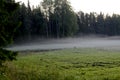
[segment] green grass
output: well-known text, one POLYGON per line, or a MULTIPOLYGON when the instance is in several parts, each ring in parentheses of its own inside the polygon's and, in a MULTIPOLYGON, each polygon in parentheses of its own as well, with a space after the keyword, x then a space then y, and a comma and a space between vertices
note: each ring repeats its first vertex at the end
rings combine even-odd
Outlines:
POLYGON ((13 61, 12 63, 8 62, 6 62, 7 68, 5 68, 5 72, 4 73, 0 75, 0 80, 120 80, 120 51, 116 51, 99 49, 79 49, 75 48, 73 49, 69 49, 52 51, 36 52, 31 52, 27 53, 23 52, 19 53, 18 58, 17 56, 17 61, 13 61))

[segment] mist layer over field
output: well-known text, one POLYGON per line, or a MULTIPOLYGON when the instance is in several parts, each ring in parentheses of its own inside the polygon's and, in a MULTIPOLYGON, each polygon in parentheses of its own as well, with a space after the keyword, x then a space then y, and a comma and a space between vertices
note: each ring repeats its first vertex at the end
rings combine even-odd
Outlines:
POLYGON ((39 38, 28 41, 27 40, 22 42, 16 43, 15 43, 12 45, 6 48, 9 50, 18 51, 34 50, 48 50, 57 49, 72 48, 95 48, 110 49, 115 49, 119 50, 120 48, 120 37, 116 36, 110 37, 101 36, 103 37, 99 36, 100 37, 96 36, 98 37, 94 36, 84 36, 80 37, 69 38, 55 39, 43 39, 39 38))

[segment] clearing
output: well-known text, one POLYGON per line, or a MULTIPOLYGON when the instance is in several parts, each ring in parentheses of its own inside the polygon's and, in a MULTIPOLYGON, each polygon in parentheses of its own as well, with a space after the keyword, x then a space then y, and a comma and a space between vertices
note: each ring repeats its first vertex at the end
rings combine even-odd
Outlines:
POLYGON ((112 50, 112 51, 101 49, 94 49, 90 48, 84 49, 85 48, 77 49, 79 48, 76 48, 72 49, 68 49, 51 51, 35 52, 20 52, 17 58, 17 61, 11 62, 13 63, 8 62, 5 64, 9 67, 5 69, 7 71, 2 75, 0 75, 0 80, 119 80, 120 78, 120 51, 112 50))

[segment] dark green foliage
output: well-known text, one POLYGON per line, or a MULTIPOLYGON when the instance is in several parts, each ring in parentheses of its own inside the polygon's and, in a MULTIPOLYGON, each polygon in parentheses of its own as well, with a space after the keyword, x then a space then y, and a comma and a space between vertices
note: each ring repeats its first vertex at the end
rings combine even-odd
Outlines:
POLYGON ((54 3, 53 7, 54 9, 53 15, 50 15, 49 19, 54 21, 53 28, 55 29, 51 32, 54 32, 54 34, 58 39, 58 37, 62 37, 71 36, 77 31, 78 27, 77 23, 77 19, 76 15, 72 9, 68 1, 66 0, 55 0, 54 3), (52 16, 54 17, 51 17, 52 16))
POLYGON ((77 17, 73 10, 72 9, 69 2, 66 0, 54 0, 56 1, 50 0, 43 0, 42 5, 36 7, 31 9, 29 1, 28 0, 28 4, 27 8, 24 4, 22 4, 17 12, 18 19, 17 17, 17 19, 22 22, 22 24, 17 31, 16 36, 15 38, 19 37, 23 37, 26 36, 26 38, 31 37, 34 35, 36 35, 42 37, 48 37, 46 38, 57 37, 55 38, 70 36, 74 35, 77 31, 78 30, 77 17))
POLYGON ((109 35, 109 36, 114 35, 120 35, 120 15, 114 14, 111 16, 107 14, 108 15, 104 15, 103 13, 98 14, 94 13, 94 12, 89 14, 87 13, 81 12, 81 11, 77 14, 78 16, 78 21, 79 29, 79 33, 92 34, 90 33, 94 34, 98 34, 109 35))
POLYGON ((33 10, 33 12, 32 23, 33 21, 32 28, 32 34, 42 36, 44 35, 45 37, 45 22, 48 20, 45 20, 44 15, 41 11, 40 7, 39 7, 33 10))
POLYGON ((72 9, 72 8, 68 0, 43 0, 40 5, 35 8, 31 8, 28 0, 28 4, 27 8, 24 4, 22 4, 17 12, 16 18, 22 23, 21 27, 17 30, 15 38, 22 37, 24 38, 25 37, 28 39, 32 38, 32 36, 37 35, 37 36, 50 38, 53 37, 57 38, 64 37, 73 36, 73 35, 78 33, 91 34, 95 34, 110 35, 108 36, 115 35, 120 35, 120 15, 114 14, 110 16, 111 15, 106 15, 101 12, 98 14, 94 12, 89 13, 85 13, 81 11, 76 14, 72 9))
POLYGON ((14 52, 6 50, 1 48, 0 51, 0 66, 2 66, 2 63, 6 61, 6 60, 11 61, 16 59, 17 52, 14 52))
MULTIPOLYGON (((94 12, 89 13, 85 13, 81 11, 77 13, 74 12, 68 0, 43 0, 40 5, 35 8, 34 7, 32 8, 31 9, 30 4, 29 0, 28 3, 27 8, 24 3, 20 5, 20 7, 12 18, 7 16, 6 15, 10 15, 8 13, 9 11, 11 15, 13 12, 14 7, 18 5, 14 4, 10 4, 10 0, 9 2, 4 4, 4 5, 0 3, 1 8, 0 12, 1 11, 0 15, 5 15, 5 16, 0 17, 1 21, 5 21, 2 23, 7 23, 7 24, 3 26, 9 27, 7 25, 8 23, 11 28, 5 28, 10 31, 15 29, 16 30, 13 26, 15 25, 10 19, 14 20, 14 22, 21 22, 21 26, 16 31, 14 39, 20 38, 18 39, 25 40, 22 38, 32 39, 32 36, 36 35, 42 37, 52 38, 53 37, 57 38, 64 37, 72 36, 75 34, 80 33, 89 34, 93 34, 112 35, 120 35, 120 15, 114 14, 110 16, 111 15, 106 15, 101 12, 98 14, 94 12), (2 19, 4 18, 5 20, 2 19), (6 4, 6 8, 5 6, 6 4), (7 9, 7 13, 6 11, 7 9)), ((4 38, 8 36, 3 37, 0 37, 1 38, 3 38, 0 40, 4 40, 4 41, 0 41, 1 42, 8 44, 8 42, 4 42, 7 39, 4 39, 4 38)), ((4 32, 6 32, 1 29, 0 30, 4 31, 2 32, 2 35, 6 35, 6 33, 3 33, 4 32)), ((10 35, 14 33, 9 32, 10 35)), ((11 41, 13 40, 7 40, 11 42, 11 41)), ((3 2, 5 1, 3 0, 2 0, 3 2)))
POLYGON ((14 0, 1 0, 0 3, 1 4, 0 7, 0 65, 2 65, 2 63, 8 60, 14 60, 16 55, 16 52, 14 52, 8 51, 3 49, 3 47, 11 43, 12 43, 13 39, 14 33, 19 26, 19 23, 16 21, 15 21, 13 17, 14 15, 15 10, 18 8, 19 4, 14 2, 14 0))

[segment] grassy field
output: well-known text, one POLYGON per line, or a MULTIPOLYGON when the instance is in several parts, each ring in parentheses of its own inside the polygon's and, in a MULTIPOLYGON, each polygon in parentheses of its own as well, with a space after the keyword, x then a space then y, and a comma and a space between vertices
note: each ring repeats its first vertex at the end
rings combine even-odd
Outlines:
POLYGON ((17 61, 10 62, 6 62, 5 65, 9 66, 1 70, 5 70, 6 71, 1 74, 0 75, 0 80, 120 80, 120 51, 116 51, 99 49, 79 49, 75 48, 73 49, 69 49, 52 51, 34 52, 23 52, 19 53, 18 58, 17 56, 17 61))

